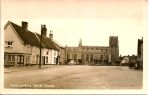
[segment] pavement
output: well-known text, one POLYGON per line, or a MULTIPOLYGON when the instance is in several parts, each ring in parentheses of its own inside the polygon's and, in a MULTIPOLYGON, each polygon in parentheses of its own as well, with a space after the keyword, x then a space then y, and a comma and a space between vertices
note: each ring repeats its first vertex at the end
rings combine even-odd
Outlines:
POLYGON ((17 68, 5 68, 4 79, 4 87, 7 88, 21 88, 40 89, 140 89, 142 88, 143 80, 143 71, 141 70, 136 70, 127 68, 129 67, 123 66, 90 66, 84 65, 72 66, 62 65, 58 66, 54 65, 50 65, 46 66, 42 66, 43 69, 38 69, 38 66, 30 67, 20 67, 15 71, 12 70, 17 68), (13 69, 9 71, 8 69, 13 69))
POLYGON ((34 65, 32 66, 26 66, 14 67, 10 67, 4 68, 4 73, 18 72, 20 71, 33 70, 37 70, 43 69, 50 68, 54 67, 53 68, 58 66, 56 65, 42 65, 40 69, 39 69, 39 65, 34 65))

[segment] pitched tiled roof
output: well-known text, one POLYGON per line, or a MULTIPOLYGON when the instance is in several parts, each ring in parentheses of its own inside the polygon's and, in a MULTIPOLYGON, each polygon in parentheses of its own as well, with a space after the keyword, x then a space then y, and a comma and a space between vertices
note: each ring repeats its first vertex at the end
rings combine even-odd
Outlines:
POLYGON ((53 40, 52 40, 60 49, 64 49, 65 47, 58 43, 57 41, 53 40))
POLYGON ((33 46, 38 46, 39 48, 40 45, 40 41, 39 43, 38 39, 34 33, 27 30, 25 30, 20 26, 14 23, 9 21, 10 23, 13 27, 17 33, 24 43, 25 44, 33 46))
MULTIPOLYGON (((39 38, 40 40, 40 34, 31 32, 32 31, 26 30, 25 30, 20 26, 14 23, 9 21, 9 22, 13 27, 17 33, 24 43, 25 44, 29 45, 34 46, 40 47, 40 43, 39 38)), ((48 38, 43 36, 42 39, 42 47, 48 48, 49 49, 60 50, 60 49, 58 45, 48 38)))
MULTIPOLYGON (((47 48, 51 49, 60 50, 59 46, 50 39, 48 37, 42 36, 42 44, 47 48)), ((40 39, 40 34, 36 33, 36 34, 40 39)))

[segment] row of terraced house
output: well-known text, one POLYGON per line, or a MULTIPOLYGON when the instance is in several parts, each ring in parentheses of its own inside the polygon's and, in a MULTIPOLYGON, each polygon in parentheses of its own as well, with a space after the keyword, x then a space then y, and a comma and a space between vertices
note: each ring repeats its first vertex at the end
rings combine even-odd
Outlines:
MULTIPOLYGON (((4 54, 4 65, 6 66, 10 65, 15 66, 22 66, 39 64, 40 52, 40 48, 39 50, 40 44, 40 39, 41 35, 35 32, 32 32, 28 30, 28 22, 22 22, 22 26, 20 26, 10 21, 8 21, 4 27, 4 47, 5 45, 4 54)), ((64 53, 64 47, 63 47, 56 42, 53 38, 53 35, 50 31, 49 37, 47 37, 47 30, 46 25, 44 25, 40 28, 43 28, 42 35, 42 41, 41 45, 42 49, 41 58, 41 63, 44 64, 59 64, 57 65, 64 63, 63 61, 64 53)))

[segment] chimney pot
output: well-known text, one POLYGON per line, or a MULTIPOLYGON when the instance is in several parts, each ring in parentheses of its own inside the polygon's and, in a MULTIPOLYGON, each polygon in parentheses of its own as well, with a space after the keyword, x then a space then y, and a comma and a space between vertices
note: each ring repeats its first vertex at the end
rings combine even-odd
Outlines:
POLYGON ((50 30, 49 38, 52 40, 53 40, 53 31, 50 30))
POLYGON ((28 22, 22 21, 22 27, 24 30, 28 30, 28 22))
POLYGON ((46 37, 47 33, 47 30, 46 25, 42 25, 41 29, 42 27, 42 35, 46 37))

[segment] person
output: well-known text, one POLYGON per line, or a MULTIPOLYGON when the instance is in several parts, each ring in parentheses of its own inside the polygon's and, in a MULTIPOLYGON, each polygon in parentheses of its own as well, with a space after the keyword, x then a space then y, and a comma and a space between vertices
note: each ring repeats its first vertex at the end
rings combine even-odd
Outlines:
POLYGON ((58 62, 58 56, 56 59, 56 64, 59 65, 58 62))

